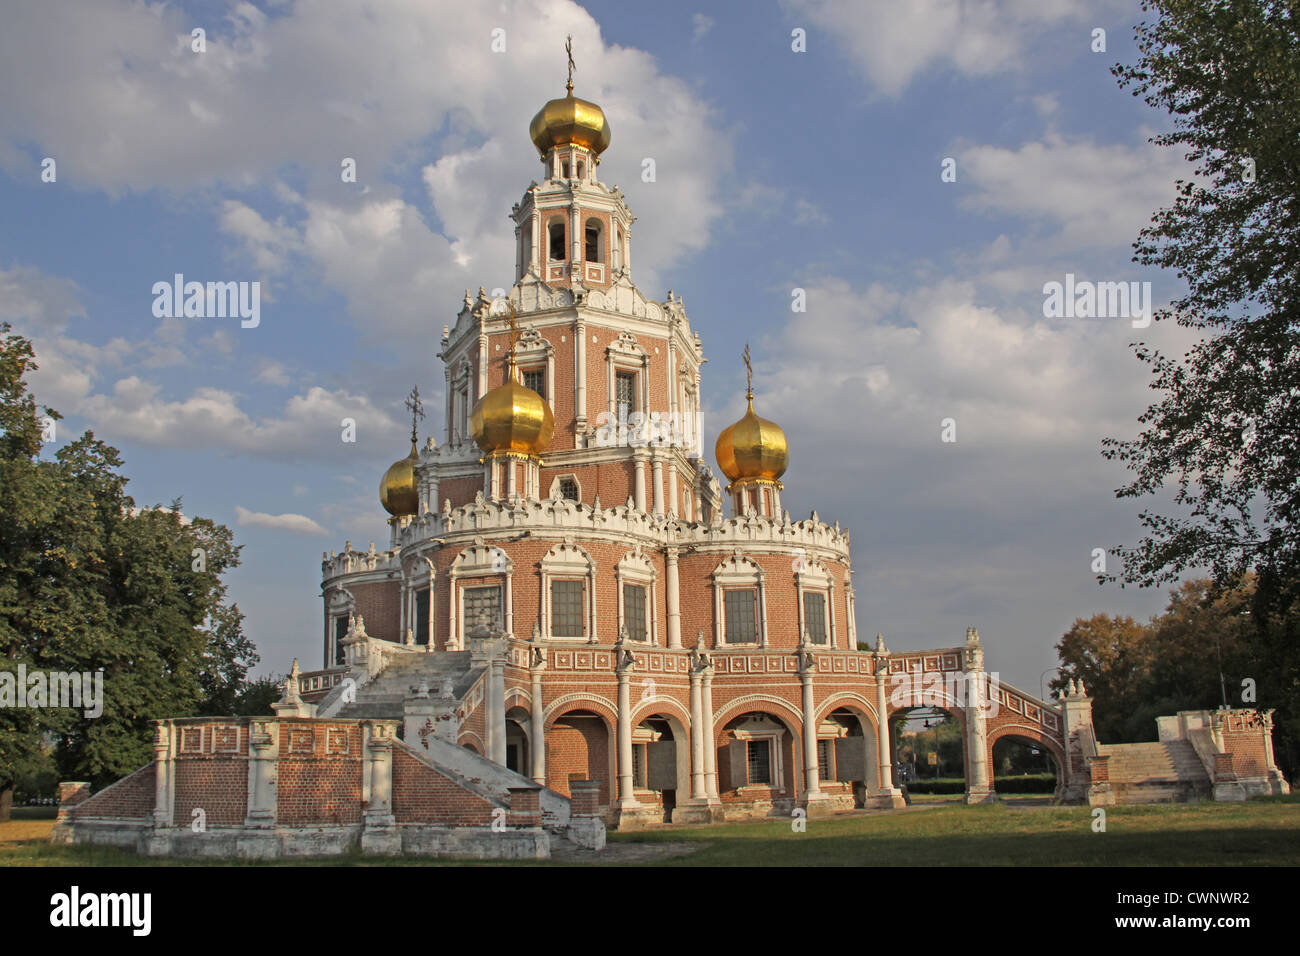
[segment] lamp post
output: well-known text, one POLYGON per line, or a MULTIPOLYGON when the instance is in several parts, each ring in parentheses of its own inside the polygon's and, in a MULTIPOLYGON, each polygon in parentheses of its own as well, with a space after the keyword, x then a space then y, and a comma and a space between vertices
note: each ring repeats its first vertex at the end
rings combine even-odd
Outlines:
POLYGON ((1046 674, 1052 672, 1059 672, 1060 668, 1059 666, 1057 667, 1053 667, 1043 671, 1040 675, 1040 699, 1046 703, 1047 699, 1045 695, 1044 682, 1043 680, 1046 674))

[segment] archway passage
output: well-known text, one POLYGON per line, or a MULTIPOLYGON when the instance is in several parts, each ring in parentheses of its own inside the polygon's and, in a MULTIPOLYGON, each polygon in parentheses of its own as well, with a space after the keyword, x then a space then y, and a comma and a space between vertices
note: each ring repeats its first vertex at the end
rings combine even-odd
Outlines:
POLYGON ((531 749, 528 734, 529 717, 522 708, 515 707, 506 712, 506 765, 508 769, 525 776, 529 776, 531 772, 531 749))
POLYGON ((683 734, 680 743, 672 725, 677 721, 664 715, 655 715, 643 719, 632 732, 633 778, 634 794, 639 802, 652 804, 660 811, 663 822, 671 822, 679 791, 679 780, 682 785, 689 785, 689 770, 679 773, 681 758, 689 758, 689 743, 683 734))
POLYGON ((1064 766, 1058 750, 1038 737, 1012 732, 1003 732, 990 739, 990 765, 994 778, 994 786, 998 796, 1010 802, 1022 804, 1049 803, 1060 798, 1064 791, 1064 766))
POLYGON ((717 760, 719 796, 722 801, 739 809, 746 808, 755 815, 790 811, 794 806, 799 777, 797 771, 799 755, 797 749, 798 733, 777 715, 759 711, 750 711, 733 717, 717 735, 717 760))
POLYGON ((547 734, 546 786, 566 796, 571 795, 570 782, 574 780, 599 780, 599 804, 606 809, 610 804, 611 758, 612 753, 610 729, 604 718, 589 710, 573 709, 555 717, 547 734))
POLYGON ((896 785, 904 788, 910 803, 963 803, 968 786, 965 722, 958 712, 935 706, 918 706, 894 711, 890 716, 894 780, 896 785))
POLYGON ((824 717, 817 729, 817 756, 819 786, 822 792, 833 799, 837 806, 859 808, 866 807, 868 793, 877 790, 877 749, 875 729, 865 714, 858 713, 848 707, 838 707, 824 717))

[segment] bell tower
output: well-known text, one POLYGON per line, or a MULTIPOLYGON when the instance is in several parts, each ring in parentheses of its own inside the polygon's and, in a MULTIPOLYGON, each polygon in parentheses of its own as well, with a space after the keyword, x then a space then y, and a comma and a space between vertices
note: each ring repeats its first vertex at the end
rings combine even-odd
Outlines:
POLYGON ((543 183, 532 183, 522 200, 512 210, 517 242, 516 280, 531 276, 555 287, 600 289, 609 287, 618 277, 627 273, 630 261, 630 228, 635 219, 626 206, 621 191, 602 184, 595 175, 601 154, 610 144, 610 127, 603 111, 598 105, 573 95, 572 37, 565 43, 570 65, 565 97, 548 101, 531 121, 529 132, 544 167, 543 183))

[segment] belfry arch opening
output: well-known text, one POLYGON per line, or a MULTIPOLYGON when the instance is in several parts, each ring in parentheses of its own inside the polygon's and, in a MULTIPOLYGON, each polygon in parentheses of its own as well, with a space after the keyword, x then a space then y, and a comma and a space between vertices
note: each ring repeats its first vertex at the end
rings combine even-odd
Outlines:
POLYGON ((603 225, 599 219, 591 218, 585 223, 584 238, 584 256, 586 261, 592 263, 600 263, 604 261, 603 225))
POLYGON ((553 220, 548 226, 548 259, 555 261, 562 261, 566 259, 565 246, 565 223, 561 220, 553 220))

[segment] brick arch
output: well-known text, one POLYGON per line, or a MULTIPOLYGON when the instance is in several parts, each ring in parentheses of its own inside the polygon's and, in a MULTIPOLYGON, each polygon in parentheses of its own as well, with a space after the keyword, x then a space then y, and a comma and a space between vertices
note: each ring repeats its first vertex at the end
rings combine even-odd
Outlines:
POLYGON ((473 744, 476 753, 481 756, 486 754, 486 748, 481 738, 475 733, 471 731, 464 731, 458 736, 457 743, 458 746, 463 746, 467 743, 473 744))
POLYGON ((850 704, 863 710, 877 730, 879 725, 879 718, 873 703, 864 696, 853 692, 844 692, 835 695, 824 702, 815 711, 815 722, 818 726, 833 711, 850 704))
POLYGON ((574 778, 599 781, 598 803, 607 807, 611 805, 616 792, 615 784, 617 776, 615 727, 617 723, 616 711, 612 703, 590 693, 578 692, 559 697, 545 711, 543 737, 546 755, 547 786, 564 795, 570 795, 569 783, 574 778), (576 711, 584 711, 598 722, 599 732, 590 735, 577 726, 572 736, 566 728, 557 727, 561 720, 576 711), (570 750, 560 743, 563 737, 577 750, 570 750), (567 752, 567 756, 560 758, 561 752, 567 752))
POLYGON ((634 728, 647 717, 654 713, 662 712, 671 713, 680 720, 685 730, 689 732, 691 725, 689 710, 674 698, 657 696, 649 699, 634 709, 631 719, 631 723, 634 728))
POLYGON ((1055 760, 1058 783, 1058 787, 1064 783, 1066 768, 1066 761, 1064 749, 1059 741, 1034 726, 1022 724, 1004 724, 987 733, 988 763, 991 781, 995 776, 993 758, 994 745, 1003 737, 1019 737, 1043 747, 1049 751, 1055 760))
POLYGON ((574 710, 589 710, 601 717, 605 722, 607 731, 612 732, 617 725, 617 710, 613 702, 591 694, 579 692, 561 696, 547 706, 544 712, 543 727, 548 731, 557 719, 574 710))
POLYGON ((504 701, 507 711, 511 705, 510 703, 512 698, 519 698, 522 702, 521 706, 531 705, 531 693, 526 689, 516 686, 508 689, 505 694, 504 701))
POLYGON ((791 723, 791 729, 798 737, 802 731, 802 714, 800 710, 782 698, 773 695, 753 694, 731 700, 714 712, 715 731, 721 731, 732 718, 748 712, 766 713, 791 723), (783 715, 776 707, 785 710, 783 715))

